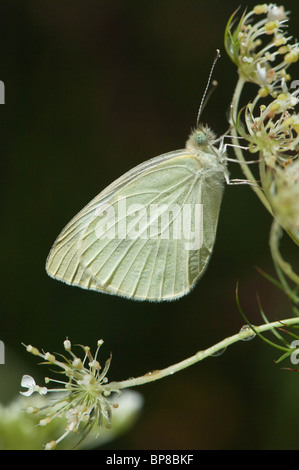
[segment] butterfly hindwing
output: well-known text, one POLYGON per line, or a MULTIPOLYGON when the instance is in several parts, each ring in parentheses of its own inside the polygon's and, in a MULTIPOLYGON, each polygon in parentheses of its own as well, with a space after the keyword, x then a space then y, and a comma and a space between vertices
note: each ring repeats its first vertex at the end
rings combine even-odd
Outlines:
POLYGON ((47 271, 53 277, 73 285, 135 299, 152 301, 173 300, 189 292, 203 272, 211 255, 214 242, 223 189, 222 178, 212 172, 205 171, 199 159, 186 150, 180 150, 156 157, 134 168, 110 185, 84 208, 66 227, 57 239, 49 255, 47 262, 47 271), (203 212, 202 223, 202 233, 196 233, 198 220, 197 213, 198 205, 202 205, 203 212))

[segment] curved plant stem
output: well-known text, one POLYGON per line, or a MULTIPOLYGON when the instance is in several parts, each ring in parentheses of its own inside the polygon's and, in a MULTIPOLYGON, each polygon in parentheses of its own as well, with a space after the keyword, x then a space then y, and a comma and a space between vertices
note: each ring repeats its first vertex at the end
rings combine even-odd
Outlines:
MULTIPOLYGON (((253 332, 249 326, 248 328, 243 330, 236 334, 225 339, 203 351, 199 351, 194 355, 178 363, 161 370, 156 370, 136 378, 132 378, 118 382, 110 382, 111 389, 118 389, 118 390, 130 387, 141 385, 158 380, 171 375, 199 362, 206 358, 216 354, 225 349, 229 346, 239 341, 249 339, 253 334, 253 332)), ((299 324, 299 317, 295 317, 288 319, 265 324, 255 327, 255 330, 260 333, 270 330, 274 328, 279 328, 283 326, 289 326, 295 324, 299 324)))
MULTIPOLYGON (((231 104, 231 132, 234 137, 232 140, 234 144, 234 150, 236 157, 239 161, 243 172, 250 182, 251 181, 253 183, 252 188, 270 214, 272 214, 271 208, 268 202, 261 189, 257 186, 255 178, 250 169, 243 155, 242 149, 239 147, 237 138, 238 134, 234 124, 238 122, 238 112, 239 102, 242 91, 245 84, 245 80, 240 76, 237 83, 231 104)), ((260 171, 264 169, 260 166, 260 171)))
POLYGON ((290 279, 296 284, 299 285, 299 277, 293 270, 291 265, 283 259, 280 253, 279 248, 279 242, 282 235, 282 229, 278 222, 274 219, 271 227, 270 236, 270 244, 271 254, 273 259, 275 263, 277 263, 280 268, 285 274, 290 279))

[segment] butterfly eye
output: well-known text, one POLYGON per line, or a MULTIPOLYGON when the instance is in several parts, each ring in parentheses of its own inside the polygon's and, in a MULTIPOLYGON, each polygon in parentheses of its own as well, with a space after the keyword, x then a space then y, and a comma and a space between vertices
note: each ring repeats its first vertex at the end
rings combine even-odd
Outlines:
POLYGON ((195 136, 195 140, 197 145, 200 146, 205 145, 207 142, 207 138, 206 134, 202 131, 199 131, 195 136))

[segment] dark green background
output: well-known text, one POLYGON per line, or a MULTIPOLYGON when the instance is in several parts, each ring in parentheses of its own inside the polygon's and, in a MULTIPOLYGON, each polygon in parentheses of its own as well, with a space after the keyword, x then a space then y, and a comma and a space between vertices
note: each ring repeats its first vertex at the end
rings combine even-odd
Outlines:
MULTIPOLYGON (((271 219, 248 186, 226 187, 214 252, 206 274, 191 294, 173 303, 154 304, 134 302, 65 285, 48 277, 44 268, 45 260, 56 237, 69 220, 102 189, 130 168, 155 155, 183 147, 195 120, 216 48, 221 48, 222 58, 217 64, 214 75, 219 84, 202 117, 218 135, 227 131, 226 115, 237 78, 236 70, 224 52, 223 37, 226 22, 237 7, 253 6, 255 2, 180 0, 143 1, 56 0, 22 1, 0 0, 1 58, 0 78, 6 85, 6 104, 1 107, 1 180, 2 202, 1 243, 1 304, 0 337, 6 345, 6 364, 0 367, 0 398, 5 402, 18 393, 21 374, 30 372, 37 378, 49 374, 48 369, 36 366, 37 360, 26 353, 20 342, 32 344, 47 351, 62 351, 62 343, 67 335, 73 343, 88 344, 93 348, 100 337, 105 341, 100 359, 104 361, 112 350, 113 360, 108 379, 121 380, 173 364, 237 332, 244 323, 236 307, 235 288, 239 279, 241 301, 248 318, 255 324, 261 323, 256 296, 258 291, 265 311, 271 320, 291 317, 290 305, 283 296, 257 273, 256 265, 273 274, 268 242, 271 219)), ((280 353, 256 339, 234 345, 220 357, 209 359, 167 379, 138 388, 146 400, 142 415, 133 431, 109 445, 111 449, 287 449, 299 447, 298 407, 299 375, 281 369, 274 361, 280 353)), ((293 11, 289 30, 296 38, 299 18, 298 2, 286 1, 285 6, 293 11)), ((285 252, 291 260, 298 254, 290 244, 285 242, 285 252)), ((237 165, 230 164, 232 177, 242 177, 237 165)), ((294 65, 292 76, 298 79, 299 69, 294 65)))

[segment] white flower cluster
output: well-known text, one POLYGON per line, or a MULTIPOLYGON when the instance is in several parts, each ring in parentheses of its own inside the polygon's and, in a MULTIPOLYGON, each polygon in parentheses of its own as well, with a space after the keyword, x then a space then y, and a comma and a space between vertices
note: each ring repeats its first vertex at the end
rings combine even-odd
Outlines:
POLYGON ((259 179, 262 187, 263 193, 271 207, 274 217, 289 234, 294 241, 299 244, 299 211, 298 194, 299 114, 295 111, 299 101, 299 90, 287 85, 291 78, 287 68, 299 60, 299 45, 297 41, 292 41, 292 37, 287 35, 288 14, 283 7, 272 4, 262 4, 256 6, 250 11, 235 25, 235 15, 231 17, 226 30, 225 39, 226 49, 229 55, 238 68, 240 90, 248 81, 257 84, 259 88, 255 98, 244 109, 244 123, 241 119, 242 115, 242 110, 230 120, 239 135, 248 141, 250 153, 259 152, 259 179))
POLYGON ((57 366, 62 374, 66 375, 67 381, 53 379, 46 377, 44 382, 48 383, 53 382, 59 384, 61 388, 50 389, 37 385, 31 376, 24 375, 21 382, 21 386, 29 389, 24 392, 20 392, 22 395, 29 396, 36 391, 43 396, 49 392, 53 392, 59 395, 58 399, 52 401, 51 405, 41 408, 28 408, 26 412, 33 413, 42 412, 44 416, 39 422, 40 426, 45 426, 57 417, 65 417, 67 421, 66 429, 62 436, 56 440, 46 444, 46 449, 50 450, 55 448, 59 442, 63 439, 71 432, 77 433, 83 431, 83 439, 95 425, 100 426, 105 422, 107 427, 111 425, 112 409, 118 407, 117 403, 112 403, 108 399, 112 392, 120 392, 111 388, 106 377, 111 361, 111 357, 106 361, 105 365, 102 369, 97 359, 99 349, 103 343, 102 339, 98 341, 96 353, 93 357, 88 346, 80 346, 84 352, 84 359, 82 360, 73 353, 70 341, 68 339, 64 341, 64 349, 68 352, 70 359, 62 356, 62 360, 58 360, 53 354, 40 352, 38 349, 30 345, 26 347, 27 351, 45 360, 45 363, 57 366))

